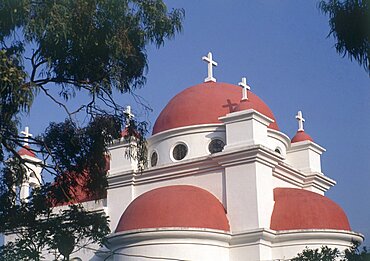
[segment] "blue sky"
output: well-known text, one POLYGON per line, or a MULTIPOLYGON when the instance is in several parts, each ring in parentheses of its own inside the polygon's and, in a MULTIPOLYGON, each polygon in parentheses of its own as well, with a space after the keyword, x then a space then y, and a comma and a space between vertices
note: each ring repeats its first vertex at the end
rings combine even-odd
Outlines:
MULTIPOLYGON (((335 53, 333 38, 327 38, 329 31, 328 18, 317 9, 317 1, 291 0, 279 1, 209 0, 197 1, 176 0, 167 2, 170 8, 183 7, 186 12, 183 31, 158 50, 153 46, 148 47, 149 70, 147 76, 147 85, 136 93, 144 98, 153 109, 152 113, 147 114, 134 100, 130 95, 116 96, 116 100, 122 105, 131 104, 136 115, 139 119, 148 121, 153 125, 156 118, 169 100, 179 92, 188 87, 202 82, 207 73, 207 66, 200 58, 211 50, 218 65, 213 74, 219 82, 238 83, 242 77, 246 76, 253 91, 268 104, 274 113, 280 129, 290 137, 294 136, 298 126, 294 116, 301 109, 305 118, 305 130, 319 144, 327 149, 322 158, 322 167, 324 174, 336 180, 338 184, 328 192, 327 196, 337 202, 347 213, 353 230, 363 233, 370 239, 370 115, 370 78, 361 66, 335 53)), ((50 121, 64 120, 64 113, 43 98, 39 97, 29 116, 23 118, 23 126, 29 125, 34 134, 41 133, 50 121)), ((76 98, 75 103, 82 103, 87 97, 76 98)))

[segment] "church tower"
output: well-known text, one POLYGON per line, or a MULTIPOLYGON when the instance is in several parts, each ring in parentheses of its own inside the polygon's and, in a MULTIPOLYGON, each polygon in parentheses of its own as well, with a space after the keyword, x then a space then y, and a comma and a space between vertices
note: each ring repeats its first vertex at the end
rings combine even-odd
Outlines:
POLYGON ((282 132, 272 111, 265 102, 253 93, 245 77, 236 85, 217 81, 212 69, 219 64, 213 60, 213 54, 209 53, 201 59, 207 63, 208 75, 202 83, 187 88, 172 98, 159 115, 154 125, 152 135, 147 139, 149 166, 141 174, 134 168, 132 161, 123 157, 126 143, 121 140, 109 147, 111 161, 108 179, 107 204, 113 233, 107 237, 107 246, 115 254, 109 261, 134 260, 140 256, 179 260, 237 261, 242 260, 285 260, 291 258, 308 246, 312 248, 319 248, 324 245, 342 250, 351 246, 352 241, 362 242, 364 236, 351 230, 347 216, 340 206, 325 196, 325 192, 337 183, 321 171, 321 154, 326 150, 319 145, 304 131, 303 124, 305 120, 300 110, 297 115, 298 131, 292 139, 282 132))
POLYGON ((19 184, 20 194, 20 199, 26 201, 30 194, 33 189, 40 186, 42 184, 42 180, 41 173, 42 167, 38 164, 42 162, 31 149, 29 145, 29 137, 32 137, 32 135, 29 131, 29 127, 25 127, 25 130, 20 133, 24 135, 24 143, 22 147, 18 152, 18 154, 21 158, 25 160, 24 166, 25 170, 25 175, 22 180, 22 184, 19 184))

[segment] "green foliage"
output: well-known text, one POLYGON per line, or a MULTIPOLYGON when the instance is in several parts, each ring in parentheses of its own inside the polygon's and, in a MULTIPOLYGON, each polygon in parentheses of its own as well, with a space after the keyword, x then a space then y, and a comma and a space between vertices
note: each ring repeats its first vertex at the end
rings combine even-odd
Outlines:
POLYGON ((133 144, 127 155, 139 160, 139 170, 146 166, 146 123, 141 123, 127 117, 122 108, 113 98, 114 90, 119 93, 132 92, 145 84, 145 72, 147 68, 146 48, 149 43, 159 47, 182 29, 181 24, 185 11, 176 9, 169 12, 162 0, 69 0, 47 1, 19 0, 0 0, 0 184, 0 233, 14 232, 17 239, 0 248, 0 260, 40 260, 42 248, 56 253, 56 259, 62 253, 66 260, 70 252, 75 251, 82 242, 100 242, 108 232, 107 219, 103 213, 86 212, 80 205, 67 207, 61 212, 55 211, 55 205, 75 202, 76 192, 73 188, 78 187, 92 198, 101 198, 105 196, 107 183, 107 163, 106 146, 114 139, 121 137, 121 129, 126 129, 125 138, 133 144), (51 123, 44 134, 29 141, 33 151, 44 159, 39 165, 47 172, 54 176, 54 182, 45 184, 32 192, 32 196, 26 201, 19 200, 19 192, 13 188, 24 180, 28 161, 17 154, 17 149, 24 144, 18 132, 20 115, 29 112, 37 95, 44 95, 65 111, 67 120, 61 123, 51 123), (91 99, 72 112, 65 102, 70 99, 77 98, 83 93, 91 99), (78 123, 77 118, 83 118, 83 124, 78 123))
POLYGON ((294 261, 335 261, 339 256, 339 250, 335 248, 336 249, 330 249, 330 248, 326 246, 322 246, 321 249, 310 249, 306 248, 303 252, 298 254, 298 256, 290 260, 294 261))
POLYGON ((106 177, 107 168, 106 147, 107 144, 120 137, 121 124, 118 118, 111 116, 100 116, 95 118, 89 125, 83 128, 77 128, 69 119, 62 123, 51 123, 42 137, 40 137, 42 146, 40 152, 52 158, 50 160, 52 163, 50 168, 44 167, 58 178, 52 188, 52 192, 57 203, 64 203, 72 200, 77 195, 73 195, 73 190, 67 189, 70 187, 82 186, 84 191, 92 198, 104 198, 107 184, 106 177))
POLYGON ((321 0, 319 6, 319 7, 324 13, 329 15, 329 24, 331 28, 330 35, 333 35, 337 41, 335 45, 337 52, 344 56, 348 55, 349 59, 355 59, 358 63, 364 67, 366 71, 370 74, 370 0, 327 0, 329 1, 321 0))
POLYGON ((344 255, 345 255, 345 259, 342 261, 370 261, 370 252, 369 254, 366 247, 363 247, 360 251, 359 247, 359 243, 357 242, 355 242, 352 246, 351 248, 345 250, 344 255))
POLYGON ((302 252, 297 254, 298 255, 290 260, 293 261, 370 261, 370 256, 365 247, 361 250, 359 250, 359 243, 355 241, 351 247, 341 252, 336 248, 333 249, 323 245, 320 249, 313 249, 305 248, 302 252))
MULTIPOLYGON (((9 51, 5 50, 0 50, 0 144, 5 145, 5 147, 15 148, 15 144, 11 138, 18 135, 15 116, 21 111, 28 111, 33 101, 34 96, 32 90, 29 85, 25 84, 26 74, 22 65, 20 65, 16 56, 9 51)), ((4 160, 4 153, 0 146, 0 162, 4 160)))
POLYGON ((86 211, 80 205, 69 205, 66 209, 57 211, 52 209, 49 204, 45 204, 44 195, 40 190, 33 193, 33 200, 29 203, 24 203, 17 205, 13 205, 8 211, 21 213, 14 216, 14 218, 5 220, 1 219, 7 227, 7 231, 10 231, 17 236, 14 241, 0 248, 0 261, 21 260, 42 260, 41 250, 43 250, 52 254, 59 253, 67 257, 74 251, 82 247, 82 243, 87 244, 94 242, 98 242, 109 232, 109 228, 107 224, 107 218, 104 214, 86 211))
POLYGON ((180 31, 183 14, 183 10, 175 10, 168 14, 165 4, 160 0, 78 0, 42 1, 20 0, 3 1, 1 11, 0 28, 4 28, 0 34, 0 42, 12 37, 17 28, 21 29, 24 37, 20 43, 18 38, 13 40, 11 46, 13 47, 19 44, 18 53, 22 53, 26 44, 34 43, 37 47, 32 57, 33 69, 29 79, 37 84, 51 82, 58 84, 72 84, 74 88, 86 88, 91 92, 111 92, 112 87, 124 93, 134 87, 141 87, 145 81, 143 74, 147 65, 145 46, 149 43, 153 43, 159 46, 164 43, 164 39, 173 37, 176 31, 180 31), (41 79, 36 79, 38 70, 41 66, 43 70, 41 79))

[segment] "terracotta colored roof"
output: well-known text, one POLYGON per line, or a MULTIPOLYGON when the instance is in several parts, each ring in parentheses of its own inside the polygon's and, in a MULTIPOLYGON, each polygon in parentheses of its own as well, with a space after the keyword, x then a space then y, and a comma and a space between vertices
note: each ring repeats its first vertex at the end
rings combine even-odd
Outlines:
POLYGON ((22 147, 18 152, 19 155, 22 156, 26 155, 32 157, 36 157, 36 154, 32 151, 28 145, 26 145, 22 147))
POLYGON ((297 131, 296 135, 292 138, 291 142, 293 143, 307 140, 312 141, 313 141, 313 140, 310 135, 309 135, 303 131, 297 131))
POLYGON ((241 100, 237 107, 236 106, 235 111, 241 111, 251 109, 253 109, 257 111, 274 120, 274 122, 269 125, 269 128, 277 130, 279 130, 279 128, 276 122, 276 120, 270 108, 257 96, 253 93, 249 91, 248 92, 248 100, 241 100))
MULTIPOLYGON (((123 129, 120 134, 121 137, 124 138, 128 137, 130 135, 129 130, 127 127, 123 129)), ((141 134, 140 136, 140 133, 135 130, 133 130, 133 133, 131 135, 136 138, 140 138, 141 134)))
POLYGON ((130 204, 122 215, 115 232, 125 231, 135 229, 152 228, 175 227, 207 228, 228 231, 230 230, 229 223, 223 206, 215 196, 206 190, 194 186, 182 185, 177 185, 158 188, 143 194, 137 198, 130 204))
MULTIPOLYGON (((66 197, 66 200, 61 202, 56 202, 55 196, 50 196, 53 207, 54 206, 68 205, 73 204, 96 200, 103 199, 107 197, 107 193, 106 189, 100 193, 92 192, 87 187, 90 177, 90 173, 86 170, 80 172, 76 172, 74 171, 66 173, 62 176, 58 177, 56 181, 52 185, 56 189, 55 193, 58 193, 62 198, 65 197, 63 190, 64 189, 68 190, 66 192, 73 197, 70 201, 66 197), (67 188, 64 187, 68 184, 67 188)), ((110 160, 108 156, 106 158, 106 164, 105 171, 108 171, 110 168, 110 160)))
MULTIPOLYGON (((221 123, 218 118, 227 114, 235 111, 240 102, 242 94, 242 89, 238 86, 226 83, 210 82, 206 82, 188 88, 176 95, 161 112, 154 125, 153 134, 156 134, 170 129, 201 124, 221 123)), ((268 117, 275 121, 269 127, 277 130, 279 129, 273 114, 269 107, 256 95, 248 91, 248 96, 253 108, 268 117)))
POLYGON ((274 197, 275 203, 271 219, 270 228, 276 230, 316 229, 326 229, 351 230, 349 222, 345 213, 340 206, 330 199, 326 197, 316 193, 302 189, 288 188, 274 188, 274 197))
MULTIPOLYGON (((74 180, 73 185, 70 185, 67 189, 67 193, 73 197, 71 200, 67 200, 62 202, 56 202, 56 201, 52 199, 52 205, 55 206, 67 205, 86 202, 106 198, 106 192, 105 190, 103 194, 90 193, 90 191, 86 189, 86 186, 89 179, 89 174, 86 170, 81 173, 73 172, 66 175, 67 183, 68 185, 70 179, 74 180)), ((53 184, 57 189, 59 184, 60 183, 64 181, 62 181, 57 181, 53 184)))

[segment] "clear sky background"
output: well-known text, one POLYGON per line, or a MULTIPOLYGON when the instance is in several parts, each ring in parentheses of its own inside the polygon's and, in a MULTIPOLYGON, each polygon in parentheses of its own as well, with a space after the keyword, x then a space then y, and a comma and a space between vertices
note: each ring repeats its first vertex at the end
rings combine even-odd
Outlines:
MULTIPOLYGON (((159 113, 173 96, 188 87, 202 82, 207 74, 207 66, 200 58, 211 51, 219 66, 213 71, 217 81, 237 84, 246 75, 253 92, 265 101, 273 111, 281 131, 293 138, 298 126, 295 116, 298 110, 302 110, 305 120, 305 130, 320 145, 327 149, 322 158, 322 167, 324 174, 337 181, 337 185, 327 192, 327 196, 339 204, 347 214, 353 230, 363 233, 369 239, 364 243, 370 246, 370 79, 366 72, 358 64, 340 56, 335 51, 333 38, 327 38, 329 31, 328 18, 317 9, 317 1, 296 0, 282 1, 209 0, 197 1, 176 0, 167 2, 170 8, 184 8, 186 12, 183 32, 158 50, 153 46, 148 47, 149 70, 147 76, 147 86, 135 92, 144 98, 154 111, 148 114, 129 94, 115 97, 122 106, 131 104, 136 117, 150 122, 152 127, 159 113)), ((43 98, 39 96, 29 116, 23 118, 23 127, 27 125, 34 134, 41 133, 50 121, 62 121, 65 116, 62 110, 43 98)), ((85 101, 86 97, 76 99, 71 104, 78 104, 85 101)))

